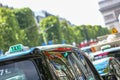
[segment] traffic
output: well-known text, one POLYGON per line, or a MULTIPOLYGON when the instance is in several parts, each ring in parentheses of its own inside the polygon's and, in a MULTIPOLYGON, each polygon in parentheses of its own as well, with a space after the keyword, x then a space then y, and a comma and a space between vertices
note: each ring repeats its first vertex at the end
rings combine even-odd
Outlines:
POLYGON ((71 45, 63 44, 54 45, 42 46, 38 46, 30 48, 22 45, 23 44, 18 44, 11 46, 7 52, 4 55, 0 56, 0 80, 102 80, 102 77, 100 76, 95 68, 91 62, 78 48, 71 45))
POLYGON ((107 41, 103 43, 98 43, 94 45, 89 46, 81 48, 82 51, 85 52, 85 53, 91 61, 96 69, 100 75, 104 80, 120 80, 120 46, 118 45, 119 39, 115 40, 117 39, 113 38, 114 41, 110 41, 110 38, 108 43, 107 41), (92 50, 93 49, 95 50, 92 50))
POLYGON ((57 44, 42 46, 35 46, 33 47, 25 46, 22 44, 17 44, 10 46, 8 50, 0 56, 0 80, 120 80, 120 48, 119 46, 113 47, 109 44, 100 46, 100 50, 96 51, 91 49, 94 48, 94 49, 97 48, 92 45, 92 47, 88 46, 81 48, 74 46, 76 45, 64 44, 57 44))
POLYGON ((69 0, 70 1, 62 0, 53 0, 55 1, 47 0, 21 0, 18 5, 16 0, 8 1, 0 0, 0 80, 120 80, 120 0, 101 0, 97 1, 97 0, 92 1, 88 0, 77 0, 80 2, 69 0), (101 24, 98 14, 95 18, 96 12, 92 11, 96 8, 96 1, 99 6, 98 10, 102 13, 104 20, 104 24, 101 24), (75 24, 77 19, 78 25, 75 24), (70 22, 74 20, 75 22, 70 22), (91 25, 91 20, 93 22, 91 25), (68 18, 72 20, 68 20, 68 18), (62 11, 62 16, 61 14, 62 11))

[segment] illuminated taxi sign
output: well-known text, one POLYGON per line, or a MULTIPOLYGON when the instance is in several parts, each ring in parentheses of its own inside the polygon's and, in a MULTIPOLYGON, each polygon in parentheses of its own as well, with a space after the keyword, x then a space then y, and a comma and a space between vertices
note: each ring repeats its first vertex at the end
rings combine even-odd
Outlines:
POLYGON ((14 45, 9 48, 9 52, 12 53, 22 51, 24 47, 22 44, 16 44, 18 45, 14 45))

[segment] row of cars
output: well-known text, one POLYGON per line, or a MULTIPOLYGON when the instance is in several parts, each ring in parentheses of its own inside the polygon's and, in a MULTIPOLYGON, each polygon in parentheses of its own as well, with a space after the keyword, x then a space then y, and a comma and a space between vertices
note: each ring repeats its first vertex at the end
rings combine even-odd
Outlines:
POLYGON ((17 44, 10 47, 8 51, 1 56, 0 57, 0 80, 103 80, 102 78, 98 72, 93 65, 89 58, 78 48, 71 45, 65 44, 60 44, 44 46, 38 46, 30 48, 25 46, 21 44, 17 44))
POLYGON ((108 47, 108 45, 103 47, 102 46, 101 51, 92 52, 90 51, 90 47, 87 47, 82 49, 85 53, 86 51, 86 53, 92 62, 96 69, 103 78, 105 80, 120 80, 120 47, 119 46, 117 47, 108 47))

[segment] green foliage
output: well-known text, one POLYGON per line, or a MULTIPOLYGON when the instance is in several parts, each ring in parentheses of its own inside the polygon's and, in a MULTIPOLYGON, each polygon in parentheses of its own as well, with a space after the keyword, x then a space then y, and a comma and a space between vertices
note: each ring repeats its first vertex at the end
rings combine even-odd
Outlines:
MULTIPOLYGON (((57 20, 59 19, 55 16, 49 16, 47 17, 42 20, 41 20, 40 24, 41 30, 41 34, 42 32, 44 33, 48 36, 46 36, 45 37, 48 43, 49 40, 54 40, 56 37, 58 41, 58 43, 61 43, 61 40, 65 40, 66 43, 71 44, 73 42, 79 43, 85 40, 88 40, 95 39, 99 36, 105 35, 110 33, 108 29, 106 28, 101 27, 103 26, 97 25, 93 25, 95 26, 89 25, 84 25, 76 26, 72 26, 65 20, 57 20), (54 26, 52 27, 48 30, 44 32, 43 31, 49 28, 50 26, 54 26)), ((40 37, 43 38, 44 36, 40 37)), ((44 41, 43 39, 42 41, 44 41)), ((55 43, 54 41, 53 43, 55 43)))
POLYGON ((79 43, 87 39, 87 40, 94 39, 99 36, 105 35, 110 33, 110 31, 106 28, 101 27, 103 26, 97 25, 93 25, 95 26, 89 25, 85 25, 73 26, 67 22, 67 21, 63 19, 59 19, 59 17, 55 16, 49 16, 45 18, 40 21, 40 30, 38 27, 35 21, 35 17, 31 9, 27 8, 17 9, 13 9, 13 10, 6 8, 0 8, 0 45, 1 43, 0 49, 4 50, 4 51, 8 50, 8 48, 12 45, 20 43, 27 46, 36 46, 40 45, 44 42, 47 42, 52 40, 54 44, 61 44, 64 39, 67 44, 71 44, 73 42, 79 43), (41 34, 38 33, 38 31, 39 29, 41 34))
MULTIPOLYGON (((49 16, 45 18, 40 21, 40 29, 42 34, 46 34, 45 37, 47 42, 51 40, 55 43, 57 43, 61 42, 61 38, 60 35, 61 37, 60 32, 60 24, 58 18, 59 17, 53 16, 49 16)), ((44 36, 43 35, 43 37, 44 37, 44 36)))
POLYGON ((39 45, 39 37, 38 28, 34 18, 34 15, 31 9, 27 8, 24 8, 20 9, 16 9, 15 8, 14 13, 16 16, 17 20, 21 30, 22 29, 25 31, 26 37, 23 42, 25 44, 23 45, 34 46, 39 45))
POLYGON ((0 49, 7 50, 9 47, 10 46, 20 42, 23 43, 21 41, 24 39, 25 35, 24 36, 24 31, 21 31, 18 25, 18 23, 16 19, 15 15, 14 15, 12 10, 4 8, 0 8, 0 45, 1 43, 0 49))
POLYGON ((73 28, 73 32, 72 33, 76 34, 73 36, 77 36, 79 37, 74 37, 74 41, 77 43, 79 43, 84 40, 83 36, 82 35, 82 31, 80 26, 74 26, 73 28))
POLYGON ((27 8, 23 8, 19 9, 15 9, 14 11, 14 15, 15 14, 18 21, 19 25, 21 29, 24 29, 33 25, 35 25, 34 15, 31 9, 27 8))

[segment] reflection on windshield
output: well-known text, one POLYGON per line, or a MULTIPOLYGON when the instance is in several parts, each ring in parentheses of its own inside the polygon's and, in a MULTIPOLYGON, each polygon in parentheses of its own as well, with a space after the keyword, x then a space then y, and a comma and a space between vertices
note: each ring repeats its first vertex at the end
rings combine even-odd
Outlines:
MULTIPOLYGON (((59 80, 73 80, 74 78, 73 73, 71 69, 69 63, 68 65, 67 61, 60 53, 56 52, 57 53, 51 52, 53 53, 49 53, 49 56, 47 56, 50 61, 50 64, 52 68, 58 79, 59 80)), ((48 53, 47 52, 47 54, 48 54, 48 53)))
MULTIPOLYGON (((87 62, 83 59, 79 60, 78 58, 79 57, 74 54, 76 53, 66 52, 64 54, 59 52, 49 52, 46 54, 50 54, 46 56, 49 58, 51 65, 51 66, 55 74, 57 75, 58 79, 59 80, 75 80, 73 79, 78 80, 95 80, 94 76, 92 72, 86 63, 87 62)), ((81 57, 83 57, 82 55, 81 57)))
POLYGON ((30 61, 20 61, 22 62, 18 62, 6 65, 0 66, 0 80, 38 80, 39 78, 36 70, 32 62, 30 61))
POLYGON ((95 80, 94 76, 92 72, 88 66, 83 56, 81 54, 80 57, 80 61, 77 57, 76 55, 75 57, 75 53, 71 53, 73 54, 69 55, 68 59, 71 65, 72 67, 73 65, 73 68, 75 72, 75 73, 77 76, 76 77, 81 80, 95 80))

